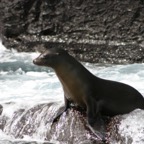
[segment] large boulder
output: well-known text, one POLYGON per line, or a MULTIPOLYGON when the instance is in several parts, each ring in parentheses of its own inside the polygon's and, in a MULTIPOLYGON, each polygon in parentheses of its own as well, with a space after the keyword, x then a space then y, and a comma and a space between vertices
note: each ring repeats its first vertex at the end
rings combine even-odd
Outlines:
POLYGON ((2 113, 0 117, 0 129, 8 135, 12 136, 17 139, 22 140, 25 136, 30 137, 34 139, 39 139, 42 141, 48 141, 54 143, 58 142, 66 144, 66 143, 85 144, 99 144, 106 143, 115 144, 119 143, 126 144, 132 144, 134 143, 139 144, 143 143, 144 131, 144 121, 143 123, 144 115, 144 111, 138 109, 128 114, 123 115, 119 115, 105 121, 106 127, 107 127, 106 134, 107 141, 105 142, 102 141, 96 136, 93 133, 89 128, 87 121, 85 112, 78 109, 72 108, 63 113, 57 122, 53 123, 53 120, 58 112, 61 111, 62 106, 55 103, 48 103, 40 104, 33 106, 25 106, 22 108, 15 108, 14 110, 15 104, 13 103, 7 103, 9 104, 4 104, 4 108, 2 113), (7 111, 10 109, 12 111, 7 116, 7 111))
POLYGON ((103 0, 84 0, 86 1, 79 0, 75 1, 75 0, 30 0, 0 0, 0 28, 2 35, 2 40, 4 45, 8 48, 14 48, 20 51, 29 51, 40 50, 44 48, 57 47, 61 47, 67 49, 73 53, 77 58, 83 61, 95 62, 104 63, 124 63, 143 62, 144 60, 143 56, 144 48, 144 4, 143 0, 114 0, 116 1, 111 0, 107 1, 103 0))

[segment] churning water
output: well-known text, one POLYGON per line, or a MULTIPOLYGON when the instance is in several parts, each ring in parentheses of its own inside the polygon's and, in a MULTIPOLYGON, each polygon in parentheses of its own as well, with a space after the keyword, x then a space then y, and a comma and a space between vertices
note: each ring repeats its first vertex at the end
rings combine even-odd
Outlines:
MULTIPOLYGON (((8 50, 0 43, 0 102, 3 106, 2 121, 0 133, 0 143, 5 144, 9 144, 13 143, 22 144, 30 142, 34 144, 39 143, 48 143, 47 140, 52 143, 59 143, 57 136, 58 137, 62 137, 62 135, 58 135, 58 132, 52 135, 50 139, 46 139, 47 132, 43 129, 50 129, 49 125, 40 123, 37 125, 39 119, 43 119, 44 113, 47 111, 55 111, 64 104, 63 99, 63 91, 60 83, 58 79, 52 69, 48 68, 35 66, 32 62, 33 59, 37 57, 40 53, 19 53, 14 50, 8 50), (25 114, 21 115, 19 114, 23 112, 30 117, 31 114, 31 119, 29 119, 29 123, 34 123, 38 128, 34 127, 34 131, 26 130, 23 127, 17 132, 20 126, 20 122, 23 121, 22 116, 25 114), (37 110, 32 116, 31 113, 34 107, 37 108, 38 106, 42 106, 41 114, 37 117, 37 110), (53 102, 54 106, 50 106, 53 102), (46 104, 49 103, 49 106, 46 104)), ((138 90, 144 95, 144 64, 115 65, 106 65, 96 64, 84 63, 85 67, 87 67, 91 72, 99 77, 118 81, 126 83, 134 87, 138 90)), ((141 143, 144 139, 144 111, 140 110, 124 116, 124 118, 120 126, 119 131, 124 137, 132 137, 132 144, 141 143)), ((49 117, 45 117, 48 121, 52 117, 54 117, 55 113, 49 113, 49 117)), ((26 120, 25 124, 26 126, 26 120)))

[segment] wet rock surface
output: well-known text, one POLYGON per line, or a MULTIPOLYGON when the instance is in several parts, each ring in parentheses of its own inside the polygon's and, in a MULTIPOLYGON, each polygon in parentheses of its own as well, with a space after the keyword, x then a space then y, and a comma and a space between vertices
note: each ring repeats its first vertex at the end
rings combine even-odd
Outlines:
MULTIPOLYGON (((67 144, 67 143, 84 144, 88 143, 89 144, 102 144, 106 143, 111 144, 115 144, 120 143, 124 144, 128 143, 131 144, 136 143, 138 144, 143 143, 143 139, 144 133, 143 131, 144 127, 143 122, 144 116, 144 112, 138 109, 134 111, 129 114, 121 115, 116 116, 105 121, 107 128, 106 136, 108 137, 106 142, 101 141, 98 137, 95 136, 89 128, 86 118, 86 113, 78 109, 72 108, 68 109, 65 113, 63 113, 57 122, 53 123, 53 119, 62 107, 54 103, 47 103, 36 105, 30 108, 24 109, 19 109, 13 112, 13 117, 8 117, 3 113, 0 119, 0 129, 8 135, 13 136, 18 144, 26 142, 22 139, 26 136, 30 136, 34 139, 37 138, 44 142, 33 141, 34 144, 53 143, 57 142, 67 144)), ((12 143, 14 142, 9 142, 12 143)))
POLYGON ((18 138, 23 139, 24 136, 36 137, 40 137, 41 140, 48 141, 53 141, 61 143, 73 143, 78 144, 82 143, 99 144, 104 142, 100 141, 96 136, 95 137, 88 127, 86 117, 84 113, 72 108, 63 114, 57 122, 53 123, 53 120, 56 114, 61 108, 62 107, 56 107, 56 104, 52 103, 48 103, 50 104, 40 104, 26 110, 27 109, 19 109, 12 114, 14 115, 10 118, 5 119, 5 118, 4 114, 0 119, 1 122, 5 120, 5 122, 3 122, 3 128, 0 127, 6 134, 14 136, 14 138, 18 138))
POLYGON ((124 63, 143 62, 144 60, 143 54, 144 50, 144 5, 144 0, 128 0, 124 1, 116 0, 115 1, 109 0, 110 1, 100 0, 95 1, 93 0, 84 0, 86 1, 78 0, 67 0, 69 1, 61 0, 42 0, 0 0, 0 25, 1 37, 4 45, 8 48, 14 48, 20 51, 31 51, 40 50, 44 48, 57 47, 61 47, 66 49, 72 52, 74 56, 83 61, 103 63, 124 63))

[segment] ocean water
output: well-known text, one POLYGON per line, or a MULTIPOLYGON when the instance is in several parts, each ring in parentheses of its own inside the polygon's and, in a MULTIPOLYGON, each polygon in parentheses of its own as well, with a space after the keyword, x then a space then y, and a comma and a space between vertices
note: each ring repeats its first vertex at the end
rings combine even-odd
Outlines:
MULTIPOLYGON (((35 105, 50 102, 54 102, 60 105, 64 105, 63 98, 63 91, 60 83, 57 77, 52 69, 48 68, 35 66, 32 62, 34 58, 36 58, 40 53, 19 53, 14 50, 7 50, 0 42, 0 104, 2 104, 4 108, 3 111, 3 115, 7 116, 7 117, 11 118, 14 112, 19 109, 24 109, 29 108, 35 105)), ((97 64, 83 63, 84 66, 95 75, 102 78, 113 80, 126 83, 136 88, 144 96, 144 64, 133 64, 123 65, 97 64)), ((143 142, 144 132, 144 113, 142 110, 138 110, 123 116, 123 120, 121 123, 119 131, 122 135, 128 137, 133 136, 132 143, 134 144, 143 142)), ((8 131, 4 131, 0 130, 0 143, 19 143, 19 141, 24 141, 34 143, 43 141, 40 135, 36 133, 36 137, 32 136, 26 135, 22 138, 16 139, 13 135, 8 133, 8 131)))

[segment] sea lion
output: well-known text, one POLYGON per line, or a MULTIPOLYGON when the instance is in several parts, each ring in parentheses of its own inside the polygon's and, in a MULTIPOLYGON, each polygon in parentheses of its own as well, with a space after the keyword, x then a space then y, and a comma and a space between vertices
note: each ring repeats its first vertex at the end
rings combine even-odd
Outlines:
POLYGON ((108 80, 103 79, 96 76, 91 73, 79 62, 73 57, 66 52, 65 50, 61 49, 52 48, 52 49, 47 50, 34 60, 33 63, 40 66, 45 66, 53 68, 61 83, 63 87, 64 93, 65 105, 65 109, 62 111, 66 111, 68 107, 69 109, 69 104, 72 102, 86 109, 87 113, 87 115, 88 123, 93 127, 95 122, 96 122, 97 117, 100 115, 112 116, 120 114, 125 114, 130 112, 137 108, 144 109, 144 99, 143 97, 137 90, 130 86, 126 84, 114 81, 108 80))

